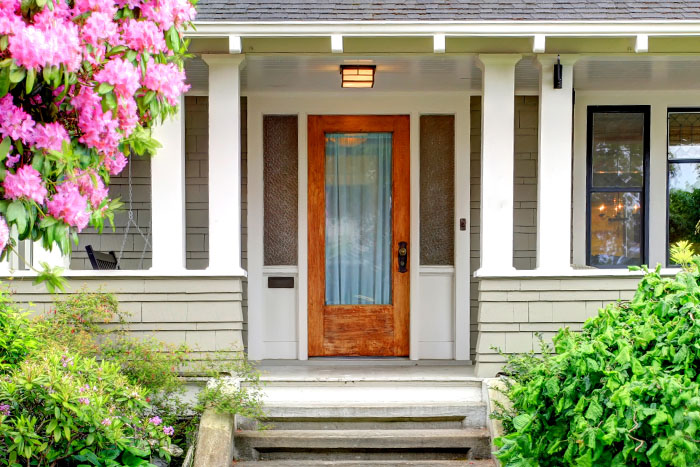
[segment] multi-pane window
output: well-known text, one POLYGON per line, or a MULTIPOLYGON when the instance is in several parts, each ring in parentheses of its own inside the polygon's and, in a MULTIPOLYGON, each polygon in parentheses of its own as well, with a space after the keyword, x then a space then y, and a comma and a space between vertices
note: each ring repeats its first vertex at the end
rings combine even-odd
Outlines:
POLYGON ((646 172, 649 150, 649 106, 614 107, 610 106, 596 106, 588 108, 588 171, 587 184, 588 230, 587 261, 590 266, 611 268, 642 264, 645 260, 645 202, 646 172))
POLYGON ((687 240, 694 246, 697 252, 700 245, 700 234, 697 227, 700 220, 700 109, 686 110, 676 109, 670 109, 668 115, 668 239, 669 247, 678 241, 687 240))

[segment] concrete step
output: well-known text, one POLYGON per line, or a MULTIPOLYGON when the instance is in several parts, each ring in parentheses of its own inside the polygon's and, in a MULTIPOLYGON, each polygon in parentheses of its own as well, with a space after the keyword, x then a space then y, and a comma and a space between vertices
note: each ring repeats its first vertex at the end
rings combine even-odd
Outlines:
MULTIPOLYGON (((428 403, 411 403, 357 404, 339 403, 331 405, 324 403, 307 404, 281 403, 265 404, 266 417, 261 421, 267 428, 280 430, 297 429, 319 429, 323 430, 340 429, 380 429, 385 428, 412 429, 460 428, 464 427, 479 428, 486 426, 487 418, 487 408, 485 403, 480 402, 428 403)), ((257 427, 255 422, 241 418, 237 428, 251 430, 257 427)))
POLYGON ((414 461, 376 460, 372 461, 364 460, 359 461, 351 460, 283 460, 261 461, 239 461, 234 463, 234 467, 496 467, 499 465, 493 460, 490 459, 486 460, 422 460, 414 461))
POLYGON ((236 459, 249 460, 432 460, 490 459, 490 440, 488 430, 484 428, 464 428, 460 429, 337 430, 328 431, 316 430, 289 430, 239 431, 234 435, 236 459))

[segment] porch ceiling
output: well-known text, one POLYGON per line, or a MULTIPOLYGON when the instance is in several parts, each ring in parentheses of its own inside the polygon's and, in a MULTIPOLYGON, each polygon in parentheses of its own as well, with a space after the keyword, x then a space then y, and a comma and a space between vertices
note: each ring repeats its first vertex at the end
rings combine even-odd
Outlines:
MULTIPOLYGON (((374 91, 410 92, 415 91, 464 91, 479 92, 482 86, 482 77, 475 55, 398 54, 390 55, 263 54, 257 55, 247 54, 241 74, 241 89, 244 94, 263 92, 340 92, 340 76, 338 71, 341 64, 375 64, 377 69, 374 91)), ((700 89, 700 56, 688 55, 670 56, 646 55, 642 56, 595 56, 583 57, 576 63, 574 71, 574 87, 578 90, 659 90, 700 89)), ((527 56, 517 65, 515 74, 516 90, 517 94, 538 94, 539 76, 534 56, 527 56)), ((191 94, 207 95, 208 70, 206 65, 200 58, 193 58, 186 65, 188 79, 192 86, 191 94)), ((344 92, 368 92, 351 89, 344 92)))

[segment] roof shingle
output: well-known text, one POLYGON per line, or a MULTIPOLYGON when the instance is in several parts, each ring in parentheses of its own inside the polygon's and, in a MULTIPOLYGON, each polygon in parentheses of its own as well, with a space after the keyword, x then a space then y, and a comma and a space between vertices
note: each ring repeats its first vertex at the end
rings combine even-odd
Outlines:
POLYGON ((700 20, 700 1, 673 0, 655 1, 640 0, 636 1, 608 0, 599 1, 583 0, 548 1, 526 0, 493 1, 471 0, 312 0, 201 0, 198 5, 198 21, 239 21, 244 22, 267 21, 434 21, 525 20, 534 21, 565 20, 579 21, 612 20, 700 20))

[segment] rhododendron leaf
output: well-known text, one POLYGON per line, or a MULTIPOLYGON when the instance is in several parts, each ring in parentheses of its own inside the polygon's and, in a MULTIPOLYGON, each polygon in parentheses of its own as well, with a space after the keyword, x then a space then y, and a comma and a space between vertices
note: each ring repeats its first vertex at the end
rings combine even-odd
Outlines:
POLYGON ((9 76, 10 74, 9 68, 4 68, 0 73, 0 97, 3 97, 9 92, 10 82, 9 76))
POLYGON ((0 37, 0 50, 4 51, 5 50, 6 50, 9 44, 9 36, 7 35, 3 35, 1 36, 0 37))
POLYGON ((0 144, 0 162, 4 160, 6 158, 9 151, 11 145, 11 141, 9 137, 5 137, 0 144))
POLYGON ((33 157, 31 166, 38 171, 41 172, 43 167, 45 158, 43 155, 38 154, 33 157))
POLYGON ((110 57, 114 55, 120 54, 128 49, 126 46, 120 45, 121 46, 112 47, 105 55, 106 57, 110 57))
POLYGON ((97 88, 98 95, 99 94, 105 94, 113 90, 114 86, 113 85, 106 82, 102 82, 97 88))
POLYGON ((166 44, 170 50, 176 51, 179 50, 179 35, 177 30, 173 25, 168 31, 166 35, 166 44))
POLYGON ((103 95, 102 100, 102 108, 104 112, 115 109, 117 106, 117 101, 114 92, 110 91, 103 95))
POLYGON ((18 83, 22 81, 25 77, 26 76, 26 72, 23 68, 19 67, 13 67, 10 72, 9 78, 11 83, 18 83))
POLYGON ((38 7, 43 8, 46 4, 46 0, 36 0, 36 4, 38 7))
POLYGON ((36 77, 36 69, 32 68, 27 71, 25 86, 26 93, 29 94, 33 90, 34 84, 36 77))
POLYGON ((27 225, 27 213, 23 202, 17 200, 11 203, 8 208, 6 217, 8 222, 14 222, 17 226, 18 231, 20 235, 26 231, 27 225))
POLYGON ((52 217, 48 216, 41 219, 40 223, 40 227, 45 228, 49 227, 58 223, 58 220, 52 217))

